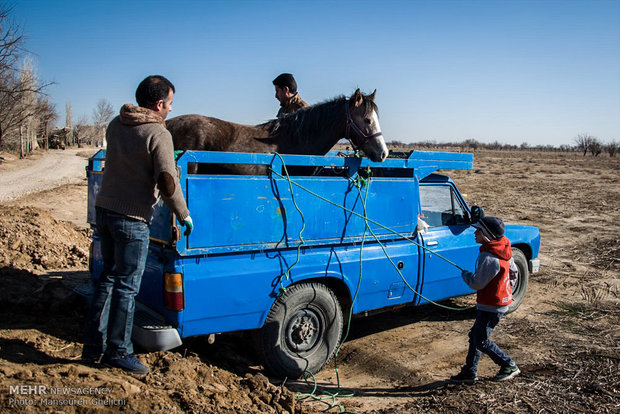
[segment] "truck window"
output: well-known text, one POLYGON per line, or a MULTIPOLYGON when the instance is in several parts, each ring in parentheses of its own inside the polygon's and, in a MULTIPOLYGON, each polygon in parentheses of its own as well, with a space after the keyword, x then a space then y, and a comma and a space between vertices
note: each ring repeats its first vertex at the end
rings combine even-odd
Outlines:
POLYGON ((421 210, 421 218, 431 227, 448 226, 453 225, 468 224, 466 217, 465 211, 459 200, 456 196, 451 186, 445 185, 422 185, 420 188, 421 210))

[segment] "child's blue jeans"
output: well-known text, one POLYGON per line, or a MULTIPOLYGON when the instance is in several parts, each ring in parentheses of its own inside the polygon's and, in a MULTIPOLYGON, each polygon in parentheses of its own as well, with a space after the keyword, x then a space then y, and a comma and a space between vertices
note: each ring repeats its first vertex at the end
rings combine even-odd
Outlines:
POLYGON ((505 353, 493 342, 489 338, 493 330, 502 318, 504 314, 477 310, 477 315, 474 324, 469 333, 469 348, 466 360, 466 364, 463 370, 476 374, 478 363, 483 353, 487 354, 498 366, 505 366, 509 365, 511 361, 511 357, 505 353))

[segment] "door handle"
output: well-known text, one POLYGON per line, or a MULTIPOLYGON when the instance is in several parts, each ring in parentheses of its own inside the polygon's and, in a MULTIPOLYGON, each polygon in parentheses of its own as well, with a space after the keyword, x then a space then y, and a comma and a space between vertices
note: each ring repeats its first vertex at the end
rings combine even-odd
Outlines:
POLYGON ((434 240, 435 241, 430 241, 425 244, 428 246, 434 246, 438 245, 438 241, 434 240))

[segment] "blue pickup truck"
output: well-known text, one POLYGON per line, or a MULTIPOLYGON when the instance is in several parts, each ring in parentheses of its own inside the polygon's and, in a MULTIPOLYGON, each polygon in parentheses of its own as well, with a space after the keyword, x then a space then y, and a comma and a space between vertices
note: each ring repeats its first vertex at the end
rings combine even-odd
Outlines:
MULTIPOLYGON (((473 270, 478 251, 471 224, 484 214, 478 207, 468 205, 451 178, 435 173, 439 169, 472 169, 472 154, 415 151, 404 158, 390 158, 381 163, 331 152, 324 156, 313 156, 186 151, 177 161, 180 180, 196 229, 189 237, 183 237, 174 216, 161 201, 157 204, 151 228, 151 242, 141 289, 138 295, 133 340, 148 351, 173 349, 187 337, 248 330, 267 370, 279 377, 297 378, 320 371, 336 353, 348 317, 408 304, 417 305, 473 293, 461 279, 461 269, 473 270), (248 164, 262 165, 264 175, 235 175, 231 167, 248 164), (211 164, 212 168, 195 168, 211 164), (200 170, 210 173, 191 173, 200 170)), ((513 286, 513 311, 524 299, 529 274, 538 271, 540 238, 538 227, 506 224, 506 234, 512 244, 519 275, 513 286)), ((89 191, 88 221, 94 225, 94 202, 105 164, 104 150, 91 157, 88 169, 89 191)), ((91 273, 97 279, 102 267, 98 238, 95 230, 91 252, 91 273)))

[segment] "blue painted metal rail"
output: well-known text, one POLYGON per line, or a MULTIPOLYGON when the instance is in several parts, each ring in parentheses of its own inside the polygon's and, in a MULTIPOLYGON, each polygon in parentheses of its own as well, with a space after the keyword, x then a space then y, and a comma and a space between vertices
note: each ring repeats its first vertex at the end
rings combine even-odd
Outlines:
MULTIPOLYGON (((438 169, 472 169, 473 154, 414 151, 406 160, 389 158, 380 164, 364 158, 338 156, 333 150, 324 156, 288 155, 187 151, 176 161, 181 171, 180 180, 195 226, 195 231, 189 236, 175 240, 172 214, 161 200, 156 204, 151 229, 151 239, 162 243, 175 245, 180 255, 200 255, 247 251, 262 251, 281 248, 293 248, 302 243, 299 234, 305 220, 305 228, 302 235, 305 246, 354 243, 360 240, 365 224, 363 219, 321 200, 293 185, 293 196, 287 180, 274 174, 255 175, 189 174, 188 169, 193 163, 213 164, 262 165, 285 176, 284 167, 321 167, 328 174, 318 175, 291 175, 291 179, 312 191, 359 214, 363 212, 359 193, 352 182, 362 170, 371 169, 373 178, 366 204, 368 217, 398 232, 411 235, 415 230, 419 212, 418 181, 438 169), (297 202, 303 216, 294 208, 293 199, 297 202)), ((88 221, 94 224, 94 200, 103 172, 105 151, 99 151, 89 162, 89 200, 88 221)), ((371 224, 379 239, 395 239, 394 234, 371 224)))
MULTIPOLYGON (((181 172, 181 180, 190 211, 195 223, 195 233, 177 242, 177 249, 181 255, 208 254, 296 247, 302 241, 298 234, 304 224, 303 238, 305 246, 353 243, 360 241, 365 224, 363 219, 319 199, 295 186, 292 194, 287 180, 274 174, 249 176, 245 175, 202 175, 188 174, 189 163, 244 164, 263 165, 274 171, 284 175, 284 165, 290 171, 295 167, 323 167, 337 175, 290 175, 295 182, 341 206, 358 213, 363 214, 360 196, 352 181, 360 171, 368 167, 377 172, 366 201, 367 213, 369 217, 398 232, 410 235, 415 231, 419 207, 417 186, 420 179, 438 169, 472 169, 472 154, 413 152, 408 159, 388 159, 382 163, 374 163, 365 158, 335 156, 331 153, 325 156, 200 152, 187 151, 178 161, 181 172), (304 216, 300 215, 293 203, 293 198, 304 216)), ((373 225, 373 230, 380 239, 395 239, 394 233, 373 225)))

